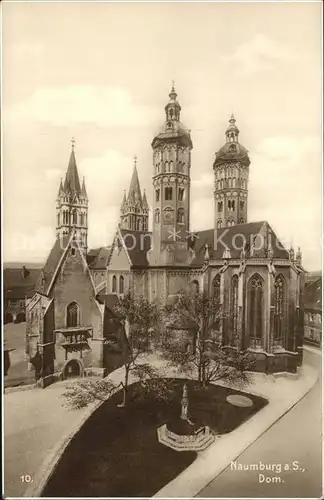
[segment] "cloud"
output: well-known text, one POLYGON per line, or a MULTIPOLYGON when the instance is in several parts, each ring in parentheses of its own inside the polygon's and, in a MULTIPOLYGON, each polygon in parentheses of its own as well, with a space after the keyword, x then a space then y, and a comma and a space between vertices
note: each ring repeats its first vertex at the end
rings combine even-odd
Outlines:
POLYGON ((275 68, 278 62, 282 62, 296 60, 298 55, 296 52, 287 45, 281 43, 262 34, 257 34, 248 41, 238 46, 232 54, 224 56, 221 59, 224 64, 229 68, 233 68, 234 72, 248 76, 257 72, 269 71, 275 68))
POLYGON ((13 122, 28 121, 45 122, 55 126, 70 126, 74 124, 95 124, 101 126, 123 127, 128 126, 145 126, 152 123, 161 110, 152 107, 138 104, 133 101, 130 92, 123 88, 118 86, 92 85, 74 85, 72 86, 45 88, 38 88, 28 99, 13 106, 9 109, 5 110, 4 119, 13 122))

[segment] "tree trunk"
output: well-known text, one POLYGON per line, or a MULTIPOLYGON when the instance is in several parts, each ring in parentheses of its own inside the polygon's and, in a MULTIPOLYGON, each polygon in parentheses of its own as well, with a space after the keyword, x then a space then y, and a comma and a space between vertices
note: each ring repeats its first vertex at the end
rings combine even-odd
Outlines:
POLYGON ((122 407, 126 406, 128 389, 129 377, 130 366, 129 365, 125 365, 125 377, 123 387, 123 401, 121 405, 122 407))

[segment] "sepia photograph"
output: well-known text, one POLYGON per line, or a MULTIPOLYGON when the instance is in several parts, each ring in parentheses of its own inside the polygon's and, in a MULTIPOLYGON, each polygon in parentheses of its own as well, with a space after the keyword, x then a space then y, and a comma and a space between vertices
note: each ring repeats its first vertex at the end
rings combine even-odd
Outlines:
POLYGON ((164 1, 3 1, 1 7, 2 41, 1 47, 2 319, 2 497, 8 499, 33 498, 123 498, 318 499, 323 496, 322 287, 323 227, 322 100, 323 10, 321 1, 190 2, 164 1))

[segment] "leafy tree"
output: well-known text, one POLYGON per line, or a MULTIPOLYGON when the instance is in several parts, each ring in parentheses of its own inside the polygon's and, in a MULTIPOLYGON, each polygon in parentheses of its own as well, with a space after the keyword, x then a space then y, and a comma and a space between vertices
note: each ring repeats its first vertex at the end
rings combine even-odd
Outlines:
POLYGON ((226 316, 218 302, 202 293, 187 294, 180 293, 173 304, 166 306, 164 313, 166 320, 167 330, 164 334, 162 345, 162 357, 185 374, 196 373, 196 378, 203 386, 207 386, 209 382, 220 380, 243 385, 248 382, 247 370, 251 367, 252 359, 249 354, 240 350, 238 338, 232 335, 231 345, 226 346, 222 344, 221 334, 219 332, 220 321, 226 316), (191 332, 191 349, 185 349, 183 339, 170 335, 170 328, 178 330, 184 329, 191 332))
MULTIPOLYGON (((104 401, 122 387, 123 393, 123 401, 119 406, 124 407, 127 403, 131 376, 138 381, 137 396, 145 397, 149 395, 158 400, 164 400, 168 398, 173 390, 172 380, 163 378, 158 369, 148 363, 145 359, 147 354, 151 353, 154 340, 155 327, 159 319, 159 312, 156 304, 142 297, 134 298, 129 294, 120 299, 114 308, 123 323, 129 322, 130 330, 128 340, 123 352, 124 380, 116 386, 110 379, 79 381, 69 386, 64 394, 68 406, 72 408, 81 408, 97 400, 104 401)), ((111 348, 115 340, 111 340, 111 348)))

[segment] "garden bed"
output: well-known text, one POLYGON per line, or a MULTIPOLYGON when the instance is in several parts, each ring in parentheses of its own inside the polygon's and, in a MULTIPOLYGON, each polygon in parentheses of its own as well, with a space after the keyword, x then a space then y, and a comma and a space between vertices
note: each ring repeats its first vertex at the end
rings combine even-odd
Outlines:
POLYGON ((157 427, 165 423, 179 420, 181 409, 181 397, 183 384, 187 382, 189 399, 189 414, 196 421, 209 426, 216 434, 230 432, 268 403, 262 398, 248 395, 254 401, 251 407, 236 408, 226 401, 226 397, 231 394, 245 394, 213 384, 202 390, 197 383, 189 380, 174 379, 174 395, 168 403, 158 403, 152 398, 143 399, 137 395, 138 384, 133 384, 129 389, 130 402, 126 408, 118 408, 117 404, 121 402, 122 396, 121 392, 115 394, 95 411, 74 437, 66 449, 44 490, 42 496, 49 497, 150 497, 175 478, 195 460, 196 452, 177 452, 159 443, 157 439, 157 427))

